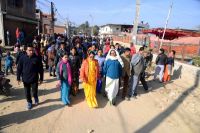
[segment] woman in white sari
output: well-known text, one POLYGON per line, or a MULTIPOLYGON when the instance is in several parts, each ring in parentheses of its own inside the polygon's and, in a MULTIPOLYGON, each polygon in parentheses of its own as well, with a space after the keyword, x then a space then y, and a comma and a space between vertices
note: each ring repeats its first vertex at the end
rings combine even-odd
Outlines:
POLYGON ((105 91, 107 92, 107 96, 110 102, 110 104, 115 105, 116 97, 119 90, 119 78, 121 77, 122 73, 122 68, 124 64, 123 64, 122 60, 119 55, 117 51, 113 49, 111 49, 108 53, 107 58, 106 56, 106 61, 104 65, 103 72, 104 70, 104 74, 106 77, 106 84, 105 91))

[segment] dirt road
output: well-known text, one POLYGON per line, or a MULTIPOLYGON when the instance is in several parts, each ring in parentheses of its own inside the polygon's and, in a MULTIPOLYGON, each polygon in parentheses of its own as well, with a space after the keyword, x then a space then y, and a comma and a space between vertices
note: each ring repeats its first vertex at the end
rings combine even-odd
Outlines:
POLYGON ((47 73, 45 75, 46 79, 43 84, 39 88, 40 104, 29 111, 25 110, 26 102, 24 98, 24 93, 22 84, 19 86, 15 80, 15 76, 9 76, 14 87, 15 88, 11 90, 13 95, 7 98, 0 95, 0 132, 5 133, 134 133, 146 133, 150 132, 159 133, 175 133, 179 132, 184 133, 200 133, 200 88, 196 87, 191 81, 181 79, 177 79, 168 84, 164 85, 154 81, 149 81, 148 84, 152 89, 148 93, 143 90, 141 86, 139 88, 139 95, 137 99, 131 99, 131 101, 123 101, 118 97, 116 106, 110 106, 106 98, 97 93, 97 97, 99 108, 95 109, 89 108, 84 100, 84 91, 81 89, 79 94, 75 97, 71 97, 72 107, 63 106, 60 100, 60 94, 59 90, 55 88, 56 84, 56 79, 49 77, 47 73))

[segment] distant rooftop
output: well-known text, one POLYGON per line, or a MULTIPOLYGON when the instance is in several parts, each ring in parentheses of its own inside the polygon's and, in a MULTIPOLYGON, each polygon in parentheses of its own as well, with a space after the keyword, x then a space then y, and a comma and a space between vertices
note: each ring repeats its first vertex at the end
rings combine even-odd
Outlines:
MULTIPOLYGON (((109 23, 111 24, 106 24, 99 27, 110 26, 133 26, 133 24, 115 24, 109 23)), ((150 25, 147 23, 139 23, 139 27, 145 27, 150 25)))

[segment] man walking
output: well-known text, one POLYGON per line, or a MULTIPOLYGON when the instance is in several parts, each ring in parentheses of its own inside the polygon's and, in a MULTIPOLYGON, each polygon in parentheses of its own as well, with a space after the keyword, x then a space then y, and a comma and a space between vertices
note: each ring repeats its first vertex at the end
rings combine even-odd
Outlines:
POLYGON ((159 52, 159 54, 156 59, 156 67, 154 77, 154 81, 159 73, 159 82, 162 82, 164 70, 165 66, 167 62, 167 55, 166 55, 164 50, 162 47, 159 52))
POLYGON ((35 105, 38 105, 39 101, 38 96, 38 79, 40 85, 43 81, 43 68, 42 61, 34 54, 34 50, 32 45, 28 45, 26 50, 26 54, 23 55, 19 60, 19 62, 17 68, 17 80, 19 85, 21 81, 20 77, 22 76, 22 81, 24 85, 25 92, 27 103, 27 108, 29 111, 32 107, 31 88, 32 90, 33 96, 35 101, 35 105))
POLYGON ((130 56, 131 50, 130 48, 125 48, 124 55, 123 53, 121 57, 124 64, 124 69, 123 67, 122 75, 124 83, 123 87, 122 98, 124 100, 127 94, 128 86, 129 79, 130 75, 130 69, 131 71, 130 67, 131 55, 130 56))
POLYGON ((139 80, 140 80, 145 90, 148 90, 148 86, 145 80, 145 77, 143 76, 142 75, 145 69, 145 64, 143 56, 144 48, 142 47, 140 48, 138 53, 134 55, 133 56, 131 60, 132 71, 131 74, 131 84, 129 94, 129 98, 133 96, 135 96, 136 98, 137 94, 137 89, 139 80))

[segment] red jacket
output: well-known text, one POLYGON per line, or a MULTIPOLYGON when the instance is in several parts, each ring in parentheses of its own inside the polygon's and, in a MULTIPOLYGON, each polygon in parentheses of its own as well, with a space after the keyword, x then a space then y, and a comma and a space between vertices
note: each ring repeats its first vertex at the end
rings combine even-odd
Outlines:
POLYGON ((136 50, 135 46, 133 46, 129 49, 131 49, 131 56, 135 54, 136 54, 136 50))

